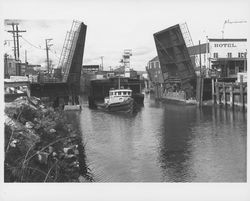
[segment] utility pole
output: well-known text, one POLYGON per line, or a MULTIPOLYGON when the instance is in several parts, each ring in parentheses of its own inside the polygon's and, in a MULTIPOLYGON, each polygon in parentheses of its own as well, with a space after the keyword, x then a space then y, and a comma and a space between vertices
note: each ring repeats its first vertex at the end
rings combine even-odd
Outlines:
POLYGON ((49 51, 48 53, 50 46, 54 45, 53 44, 49 44, 47 43, 53 39, 45 39, 46 47, 46 51, 47 61, 47 65, 48 75, 50 70, 49 56, 49 51))
POLYGON ((200 65, 200 77, 202 72, 202 68, 201 55, 201 44, 199 39, 199 55, 200 63, 199 61, 200 65))
POLYGON ((14 48, 14 55, 15 61, 17 57, 16 56, 16 41, 15 37, 16 39, 15 34, 15 29, 14 25, 16 24, 12 23, 10 24, 6 24, 8 25, 12 25, 13 30, 12 31, 10 30, 7 31, 10 32, 13 34, 14 48))
POLYGON ((102 56, 100 57, 102 62, 101 67, 102 65, 101 69, 103 72, 103 60, 104 56, 102 56))
POLYGON ((25 63, 27 63, 27 50, 25 50, 25 63))
POLYGON ((20 56, 19 51, 19 36, 21 36, 17 33, 22 32, 26 32, 26 30, 18 30, 18 24, 16 24, 16 30, 17 44, 17 55, 18 61, 20 56))
POLYGON ((9 30, 7 31, 13 34, 14 48, 14 54, 15 60, 18 60, 19 61, 20 54, 19 53, 19 37, 20 37, 19 33, 22 32, 26 32, 26 30, 19 30, 18 27, 19 24, 17 23, 10 23, 6 25, 10 25, 12 26, 12 30, 9 30))
POLYGON ((200 66, 200 93, 199 98, 200 98, 199 102, 199 106, 202 106, 203 98, 203 76, 202 67, 201 52, 201 44, 199 39, 199 52, 200 66))

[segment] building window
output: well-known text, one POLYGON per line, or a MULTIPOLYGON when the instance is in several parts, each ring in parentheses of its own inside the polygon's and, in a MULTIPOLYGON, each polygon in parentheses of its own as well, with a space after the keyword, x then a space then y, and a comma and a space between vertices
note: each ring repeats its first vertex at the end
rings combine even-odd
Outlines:
POLYGON ((230 58, 232 58, 232 53, 230 51, 228 54, 227 52, 227 57, 230 58))
POLYGON ((238 55, 239 58, 246 58, 246 53, 242 52, 239 52, 238 55))
POLYGON ((156 68, 159 68, 159 62, 158 61, 154 64, 156 64, 156 68))
POLYGON ((12 63, 9 63, 9 68, 13 67, 12 66, 12 63))
POLYGON ((218 53, 215 53, 213 54, 214 58, 218 58, 218 53))
POLYGON ((154 62, 151 62, 151 68, 154 68, 154 62))

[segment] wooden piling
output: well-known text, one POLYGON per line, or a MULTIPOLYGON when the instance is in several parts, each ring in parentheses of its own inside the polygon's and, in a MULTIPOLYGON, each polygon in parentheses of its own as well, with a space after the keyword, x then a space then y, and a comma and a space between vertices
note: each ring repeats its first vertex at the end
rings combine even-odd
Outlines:
POLYGON ((242 82, 238 83, 220 83, 216 82, 215 85, 215 99, 217 100, 214 102, 218 104, 223 103, 225 106, 228 105, 231 107, 233 107, 236 105, 242 107, 240 108, 244 108, 246 105, 246 101, 245 97, 247 93, 246 90, 247 85, 246 84, 242 82), (229 98, 227 97, 229 94, 229 98))
POLYGON ((241 81, 240 86, 240 106, 244 107, 244 93, 243 88, 243 84, 241 81))
POLYGON ((226 105, 226 94, 225 83, 223 81, 223 104, 226 105))
POLYGON ((220 98, 220 93, 218 83, 216 86, 216 103, 219 104, 220 104, 221 99, 220 98))
POLYGON ((214 105, 216 101, 215 100, 215 87, 214 78, 212 78, 212 100, 214 105))
POLYGON ((201 78, 201 89, 200 102, 201 107, 203 104, 203 98, 204 84, 204 79, 202 75, 201 78))
POLYGON ((234 105, 234 93, 233 92, 234 88, 232 84, 230 87, 230 99, 229 103, 230 107, 233 107, 234 105))
POLYGON ((198 105, 198 106, 202 106, 203 98, 203 87, 204 83, 203 83, 204 81, 202 77, 200 76, 197 77, 196 93, 196 98, 198 105))

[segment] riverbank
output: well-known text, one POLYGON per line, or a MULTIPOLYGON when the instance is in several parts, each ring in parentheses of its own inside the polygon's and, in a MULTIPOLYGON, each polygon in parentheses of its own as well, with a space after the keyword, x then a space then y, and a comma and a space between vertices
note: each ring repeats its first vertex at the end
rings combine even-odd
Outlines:
POLYGON ((84 148, 80 131, 73 127, 72 124, 68 123, 64 112, 60 110, 56 110, 34 97, 21 97, 10 103, 5 103, 5 150, 4 173, 4 181, 7 182, 87 182, 92 181, 92 177, 87 166, 86 161, 85 148, 84 148))

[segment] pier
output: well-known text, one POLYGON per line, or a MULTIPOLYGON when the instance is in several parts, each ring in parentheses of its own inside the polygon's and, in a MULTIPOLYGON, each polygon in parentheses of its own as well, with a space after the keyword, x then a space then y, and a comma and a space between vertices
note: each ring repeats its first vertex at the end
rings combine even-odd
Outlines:
POLYGON ((247 108, 247 83, 240 82, 238 83, 230 83, 220 82, 216 82, 215 85, 215 92, 213 95, 213 100, 215 104, 222 104, 226 106, 234 107, 235 106, 239 106, 243 108, 247 108))

